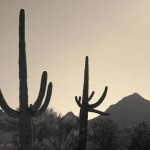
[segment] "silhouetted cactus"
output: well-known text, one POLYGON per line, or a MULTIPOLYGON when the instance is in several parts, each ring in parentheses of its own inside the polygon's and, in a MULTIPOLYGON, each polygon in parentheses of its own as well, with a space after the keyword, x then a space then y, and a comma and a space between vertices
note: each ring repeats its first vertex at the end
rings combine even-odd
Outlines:
POLYGON ((105 113, 98 110, 93 109, 97 107, 103 102, 103 101, 105 98, 107 91, 107 86, 106 86, 103 94, 99 100, 95 103, 94 104, 90 104, 88 103, 92 98, 94 94, 94 91, 92 92, 90 96, 89 95, 89 71, 88 60, 88 56, 86 56, 85 68, 84 77, 83 93, 82 100, 82 105, 81 102, 81 97, 78 98, 76 95, 75 99, 77 104, 80 108, 80 117, 79 115, 80 121, 79 138, 79 148, 77 149, 82 150, 86 150, 87 133, 88 117, 88 112, 91 112, 98 113, 98 114, 106 116, 110 114, 109 113, 105 113))
POLYGON ((14 110, 9 107, 6 102, 0 89, 0 105, 3 110, 10 116, 14 118, 18 118, 19 120, 19 135, 21 147, 21 150, 32 150, 32 126, 31 117, 36 117, 40 115, 45 111, 49 104, 52 92, 52 83, 50 82, 48 86, 47 93, 45 100, 42 106, 41 106, 45 93, 47 82, 47 73, 45 70, 42 75, 40 89, 38 97, 34 104, 35 105, 30 105, 30 108, 28 105, 28 96, 27 77, 27 70, 26 61, 25 42, 25 12, 22 8, 20 11, 19 26, 19 74, 20 84, 19 91, 20 89, 19 102, 19 111, 14 110))

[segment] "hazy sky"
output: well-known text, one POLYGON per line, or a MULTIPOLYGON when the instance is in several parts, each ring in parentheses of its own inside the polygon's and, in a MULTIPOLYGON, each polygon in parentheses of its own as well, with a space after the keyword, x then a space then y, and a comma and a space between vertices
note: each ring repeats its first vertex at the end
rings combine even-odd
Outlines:
MULTIPOLYGON (((26 13, 26 46, 28 75, 29 103, 33 103, 37 99, 41 78, 41 74, 45 69, 48 73, 48 81, 53 81, 53 91, 51 101, 49 107, 53 107, 57 112, 61 112, 63 115, 69 111, 74 112, 77 116, 79 113, 79 108, 76 103, 74 97, 83 95, 82 94, 85 56, 89 56, 90 82, 90 91, 95 91, 95 94, 91 103, 96 102, 102 94, 105 86, 108 86, 108 93, 105 100, 97 109, 104 111, 111 105, 115 103, 124 97, 136 92, 143 96, 143 97, 150 100, 150 8, 150 0, 12 0, 0 0, 0 87, 7 102, 14 109, 18 107, 19 99, 18 51, 18 31, 19 13, 20 9, 24 8, 26 13)), ((97 115, 90 113, 89 118, 95 117, 97 115)))

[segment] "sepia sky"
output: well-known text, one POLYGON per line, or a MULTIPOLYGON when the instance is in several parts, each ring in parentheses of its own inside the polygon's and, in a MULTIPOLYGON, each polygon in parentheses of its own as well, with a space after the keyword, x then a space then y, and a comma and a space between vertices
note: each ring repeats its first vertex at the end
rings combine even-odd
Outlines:
MULTIPOLYGON (((12 108, 16 109, 19 105, 19 92, 18 47, 18 33, 19 13, 20 9, 24 8, 26 13, 26 48, 27 58, 28 80, 28 87, 29 103, 34 103, 38 95, 42 72, 45 70, 48 72, 48 81, 53 82, 53 91, 51 101, 49 107, 53 107, 55 111, 59 112, 63 115, 70 111, 77 115, 79 114, 79 108, 76 103, 74 97, 77 96, 82 96, 83 81, 85 56, 89 56, 90 86, 90 92, 95 91, 95 94, 90 103, 96 102, 103 93, 105 86, 108 86, 108 92, 104 102, 96 109, 104 111, 111 105, 122 99, 124 97, 136 92, 145 98, 150 100, 150 8, 150 0, 20 0, 0 0, 0 87, 7 102, 12 108)), ((98 115, 90 113, 89 115, 89 119, 98 115)))

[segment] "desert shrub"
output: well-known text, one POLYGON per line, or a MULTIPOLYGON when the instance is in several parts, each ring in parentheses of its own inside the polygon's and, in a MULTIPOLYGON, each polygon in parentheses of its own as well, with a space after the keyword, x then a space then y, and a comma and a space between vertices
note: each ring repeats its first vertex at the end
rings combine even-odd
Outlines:
POLYGON ((119 129, 117 123, 116 123, 109 119, 103 119, 99 120, 91 124, 89 128, 88 137, 88 141, 92 144, 90 145, 91 149, 96 150, 114 150, 118 149, 118 137, 119 129))
POLYGON ((137 150, 149 150, 150 148, 150 125, 148 123, 144 122, 140 123, 136 126, 133 127, 133 130, 131 140, 130 150, 136 149, 137 150))

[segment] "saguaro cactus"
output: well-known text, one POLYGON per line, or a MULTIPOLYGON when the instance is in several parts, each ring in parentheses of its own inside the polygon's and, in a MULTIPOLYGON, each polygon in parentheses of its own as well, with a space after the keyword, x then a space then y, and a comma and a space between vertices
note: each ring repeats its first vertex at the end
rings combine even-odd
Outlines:
POLYGON ((28 106, 28 96, 27 77, 27 69, 26 60, 25 41, 25 12, 22 8, 20 11, 19 26, 19 74, 20 84, 19 91, 20 89, 19 100, 19 110, 17 111, 9 107, 5 100, 1 91, 0 89, 0 105, 3 110, 10 116, 14 118, 18 118, 19 122, 19 135, 21 147, 21 150, 32 150, 32 124, 31 119, 32 117, 36 117, 40 115, 45 111, 49 104, 52 92, 52 83, 50 82, 48 86, 47 93, 45 100, 42 106, 41 106, 45 93, 47 82, 47 73, 45 70, 42 75, 40 89, 39 94, 36 101, 35 101, 34 105, 32 105, 28 106))
POLYGON ((107 116, 110 114, 108 113, 102 112, 98 110, 93 109, 97 107, 104 101, 102 100, 104 100, 107 93, 107 88, 108 90, 107 86, 106 86, 103 94, 99 100, 95 103, 93 104, 89 104, 89 102, 92 98, 94 94, 94 91, 92 92, 90 96, 89 95, 89 71, 88 60, 88 56, 86 56, 85 68, 84 77, 83 93, 82 100, 82 105, 81 102, 81 95, 78 99, 77 95, 75 98, 77 104, 80 108, 80 115, 79 117, 80 121, 79 138, 79 148, 77 149, 82 150, 86 150, 87 133, 88 117, 88 112, 92 112, 97 113, 101 115, 107 116))

